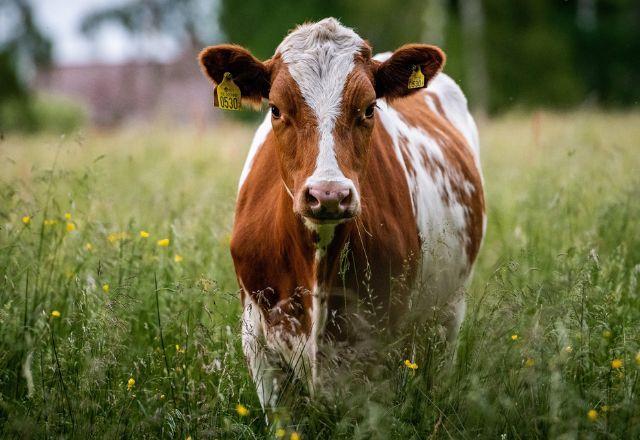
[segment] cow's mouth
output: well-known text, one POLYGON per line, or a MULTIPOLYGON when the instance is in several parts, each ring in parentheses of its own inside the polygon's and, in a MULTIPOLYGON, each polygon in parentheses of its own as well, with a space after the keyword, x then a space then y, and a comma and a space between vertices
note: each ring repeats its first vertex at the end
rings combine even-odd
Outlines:
POLYGON ((315 225, 337 225, 343 223, 349 222, 357 216, 357 212, 348 211, 340 212, 342 213, 325 212, 321 210, 317 212, 305 212, 301 214, 305 222, 308 222, 315 225))

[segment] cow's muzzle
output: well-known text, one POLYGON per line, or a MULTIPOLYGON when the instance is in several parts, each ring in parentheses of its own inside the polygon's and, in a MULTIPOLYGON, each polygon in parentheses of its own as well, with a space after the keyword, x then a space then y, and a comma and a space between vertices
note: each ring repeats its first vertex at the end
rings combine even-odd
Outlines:
POLYGON ((315 223, 322 223, 348 220, 358 215, 360 210, 359 198, 352 181, 337 182, 339 181, 319 181, 317 182, 309 183, 299 192, 297 203, 298 210, 301 215, 307 219, 315 223))

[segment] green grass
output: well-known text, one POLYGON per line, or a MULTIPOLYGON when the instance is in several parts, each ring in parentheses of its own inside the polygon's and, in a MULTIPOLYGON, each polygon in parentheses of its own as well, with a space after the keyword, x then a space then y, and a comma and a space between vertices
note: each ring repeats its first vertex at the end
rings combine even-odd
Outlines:
MULTIPOLYGON (((266 426, 241 353, 237 288, 228 249, 237 180, 252 131, 232 124, 210 130, 153 128, 121 130, 115 133, 88 132, 64 138, 6 136, 0 145, 0 433, 1 437, 275 438, 275 426, 266 426), (235 411, 239 402, 250 410, 244 418, 235 411), (168 237, 167 248, 156 242, 168 237)), ((291 418, 282 422, 288 434, 295 430, 304 438, 632 438, 640 436, 640 404, 638 400, 640 356, 640 114, 590 113, 510 115, 480 124, 489 218, 487 234, 469 291, 468 313, 460 335, 457 360, 441 344, 436 331, 415 330, 418 370, 411 372, 395 348, 379 354, 378 368, 368 376, 361 373, 365 364, 342 365, 326 395, 292 408, 291 418), (591 409, 598 412, 594 422, 587 417, 591 409), (621 368, 613 368, 612 360, 622 360, 621 368)))

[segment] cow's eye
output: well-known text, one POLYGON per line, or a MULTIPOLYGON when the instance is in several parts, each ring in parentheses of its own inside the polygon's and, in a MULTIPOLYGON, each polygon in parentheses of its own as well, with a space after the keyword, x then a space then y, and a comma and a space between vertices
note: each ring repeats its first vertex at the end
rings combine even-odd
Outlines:
POLYGON ((275 105, 271 105, 271 113, 273 117, 273 118, 278 119, 281 117, 281 113, 279 109, 275 105))
POLYGON ((373 117, 376 106, 375 102, 367 107, 364 114, 365 118, 369 119, 373 117))

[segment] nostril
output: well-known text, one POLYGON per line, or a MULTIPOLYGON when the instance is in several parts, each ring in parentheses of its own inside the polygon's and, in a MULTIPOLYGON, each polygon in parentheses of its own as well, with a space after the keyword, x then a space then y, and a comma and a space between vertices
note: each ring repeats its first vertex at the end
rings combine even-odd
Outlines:
POLYGON ((307 205, 311 208, 317 208, 320 206, 320 202, 315 196, 311 194, 311 192, 310 188, 306 190, 305 197, 305 201, 307 205))
POLYGON ((346 209, 350 207, 351 206, 353 197, 352 196, 352 192, 350 189, 346 191, 346 195, 340 201, 340 206, 342 209, 346 209))

